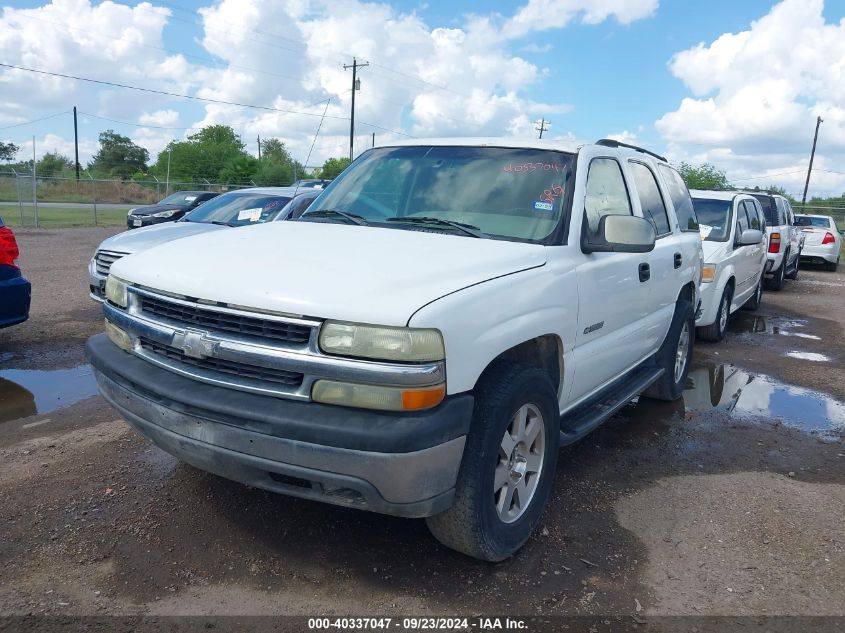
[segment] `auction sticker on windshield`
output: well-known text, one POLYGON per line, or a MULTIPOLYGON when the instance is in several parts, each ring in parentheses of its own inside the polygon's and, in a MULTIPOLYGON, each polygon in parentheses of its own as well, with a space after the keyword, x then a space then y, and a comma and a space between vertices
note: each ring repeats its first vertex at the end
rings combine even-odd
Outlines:
POLYGON ((255 222, 260 220, 262 212, 262 208, 252 208, 248 209, 242 210, 238 213, 237 220, 242 221, 246 220, 251 222, 255 222))

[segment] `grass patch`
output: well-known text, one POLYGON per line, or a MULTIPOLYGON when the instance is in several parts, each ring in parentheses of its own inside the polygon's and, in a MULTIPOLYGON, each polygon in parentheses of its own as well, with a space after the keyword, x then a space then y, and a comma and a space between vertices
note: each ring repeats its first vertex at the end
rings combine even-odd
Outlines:
MULTIPOLYGON (((93 207, 84 208, 62 207, 39 207, 39 226, 43 228, 61 228, 95 226, 93 207)), ((119 209, 98 209, 97 218, 97 226, 124 226, 126 221, 126 211, 119 209)), ((20 227, 22 223, 19 206, 0 205, 0 216, 7 225, 14 227, 20 227)), ((34 212, 33 207, 24 205, 24 227, 35 227, 34 212)))

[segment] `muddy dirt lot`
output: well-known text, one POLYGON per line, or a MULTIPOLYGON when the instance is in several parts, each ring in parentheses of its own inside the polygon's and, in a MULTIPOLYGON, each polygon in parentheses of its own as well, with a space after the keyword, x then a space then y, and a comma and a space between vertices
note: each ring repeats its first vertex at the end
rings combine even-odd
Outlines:
POLYGON ((561 454, 553 498, 536 535, 516 557, 496 565, 477 562, 443 548, 429 535, 423 522, 392 518, 292 499, 248 488, 181 464, 137 436, 97 394, 80 348, 86 337, 101 330, 101 312, 87 296, 85 263, 107 230, 20 231, 23 268, 34 284, 32 319, 0 336, 0 614, 102 615, 109 614, 430 614, 613 615, 636 618, 664 615, 845 615, 845 450, 841 433, 845 426, 845 274, 806 269, 780 293, 766 293, 761 311, 736 315, 727 341, 717 345, 700 344, 683 403, 634 402, 601 429, 561 454))

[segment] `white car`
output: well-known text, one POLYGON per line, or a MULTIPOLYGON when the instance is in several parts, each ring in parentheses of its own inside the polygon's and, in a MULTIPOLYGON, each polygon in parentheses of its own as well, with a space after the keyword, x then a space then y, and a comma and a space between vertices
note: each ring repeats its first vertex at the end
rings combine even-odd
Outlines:
POLYGON ((521 548, 536 527, 555 479, 558 447, 577 441, 639 394, 665 400, 681 398, 691 360, 701 261, 701 242, 692 201, 680 175, 662 157, 609 139, 581 146, 555 141, 500 139, 443 139, 400 143, 367 150, 336 178, 300 219, 196 236, 156 247, 116 262, 106 285, 106 334, 92 337, 85 348, 103 394, 129 424, 166 451, 195 466, 267 490, 360 509, 427 520, 431 532, 447 546, 483 560, 502 560, 521 548))
POLYGON ((800 257, 803 244, 803 237, 800 231, 794 225, 794 212, 788 199, 781 195, 754 191, 749 193, 755 197, 762 207, 768 233, 768 249, 766 271, 766 288, 777 291, 783 288, 787 279, 794 280, 798 278, 800 257))
POLYGON ((823 263, 828 271, 836 271, 839 263, 841 250, 841 234, 832 216, 801 214, 795 216, 795 222, 805 237, 804 245, 801 255, 801 261, 805 263, 823 263))
POLYGON ((166 242, 199 234, 217 231, 232 227, 299 217, 321 191, 314 188, 307 189, 292 187, 266 187, 241 189, 216 196, 177 221, 157 224, 121 233, 104 240, 97 249, 88 266, 89 286, 90 297, 99 302, 104 301, 105 284, 111 265, 116 261, 126 256, 166 242))
POLYGON ((744 306, 755 311, 761 303, 764 274, 767 258, 767 240, 764 215, 759 203, 753 196, 735 192, 692 190, 691 194, 699 222, 704 259, 701 290, 701 310, 696 319, 697 333, 704 340, 718 342, 724 337, 730 314, 744 306))

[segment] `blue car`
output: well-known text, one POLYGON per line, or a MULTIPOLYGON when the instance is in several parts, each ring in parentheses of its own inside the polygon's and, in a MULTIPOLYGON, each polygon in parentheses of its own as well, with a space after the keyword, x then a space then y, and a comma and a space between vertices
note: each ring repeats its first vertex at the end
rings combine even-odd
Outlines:
POLYGON ((28 319, 31 297, 31 283, 23 277, 19 268, 15 262, 19 255, 19 250, 15 237, 10 228, 5 226, 0 217, 0 328, 11 326, 22 322, 28 319))

